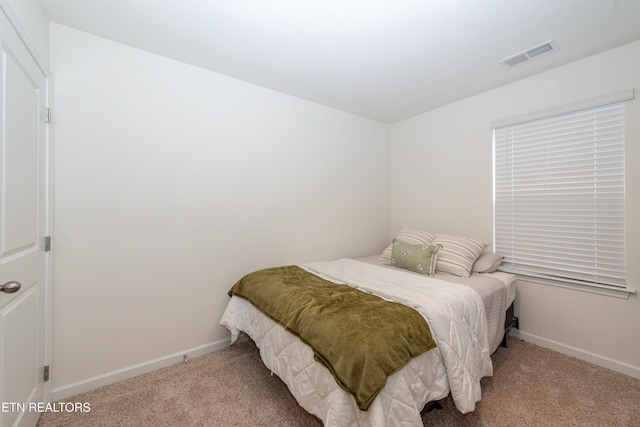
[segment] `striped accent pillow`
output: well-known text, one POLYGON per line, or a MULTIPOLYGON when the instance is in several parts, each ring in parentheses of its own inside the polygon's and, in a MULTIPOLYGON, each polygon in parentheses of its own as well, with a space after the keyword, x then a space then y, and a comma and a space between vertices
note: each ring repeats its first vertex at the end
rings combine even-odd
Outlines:
MULTIPOLYGON (((411 244, 422 245, 431 245, 435 237, 435 235, 424 231, 413 229, 403 226, 398 234, 394 240, 396 240, 407 243, 411 244)), ((379 258, 386 261, 391 261, 392 253, 392 242, 383 252, 379 258)))
POLYGON ((465 237, 439 234, 435 238, 432 244, 438 244, 442 246, 438 253, 436 265, 436 271, 448 273, 463 277, 469 277, 474 263, 483 252, 488 243, 465 237))

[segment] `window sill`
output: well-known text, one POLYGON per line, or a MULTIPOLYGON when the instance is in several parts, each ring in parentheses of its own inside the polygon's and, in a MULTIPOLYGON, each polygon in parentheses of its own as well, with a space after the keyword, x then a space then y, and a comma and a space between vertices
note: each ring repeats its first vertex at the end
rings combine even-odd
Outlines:
POLYGON ((563 288, 613 297, 624 299, 628 299, 629 296, 636 293, 636 290, 614 286, 582 283, 575 283, 549 279, 521 274, 515 274, 518 280, 563 288))

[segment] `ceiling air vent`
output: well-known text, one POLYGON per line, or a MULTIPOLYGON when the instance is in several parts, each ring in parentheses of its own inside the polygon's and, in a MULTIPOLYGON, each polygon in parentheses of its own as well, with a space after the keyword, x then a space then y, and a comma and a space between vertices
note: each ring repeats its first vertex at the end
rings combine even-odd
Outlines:
POLYGON ((559 49, 557 45, 552 39, 546 42, 511 56, 498 62, 506 68, 511 68, 539 57, 556 51, 559 49))

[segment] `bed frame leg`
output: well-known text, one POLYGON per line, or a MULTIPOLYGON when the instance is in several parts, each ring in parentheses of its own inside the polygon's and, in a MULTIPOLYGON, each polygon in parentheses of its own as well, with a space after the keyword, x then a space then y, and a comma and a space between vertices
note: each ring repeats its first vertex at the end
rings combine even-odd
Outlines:
POLYGON ((507 326, 506 325, 505 331, 502 342, 501 343, 501 347, 507 348, 507 335, 509 331, 512 327, 519 329, 519 318, 514 316, 507 326))

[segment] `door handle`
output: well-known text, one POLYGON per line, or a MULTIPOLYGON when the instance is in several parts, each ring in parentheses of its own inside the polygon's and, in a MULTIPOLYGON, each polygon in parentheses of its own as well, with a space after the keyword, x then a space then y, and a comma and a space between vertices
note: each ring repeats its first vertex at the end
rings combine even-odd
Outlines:
POLYGON ((6 283, 0 288, 1 293, 2 292, 9 293, 13 293, 18 291, 21 287, 21 283, 17 281, 10 281, 6 283))

